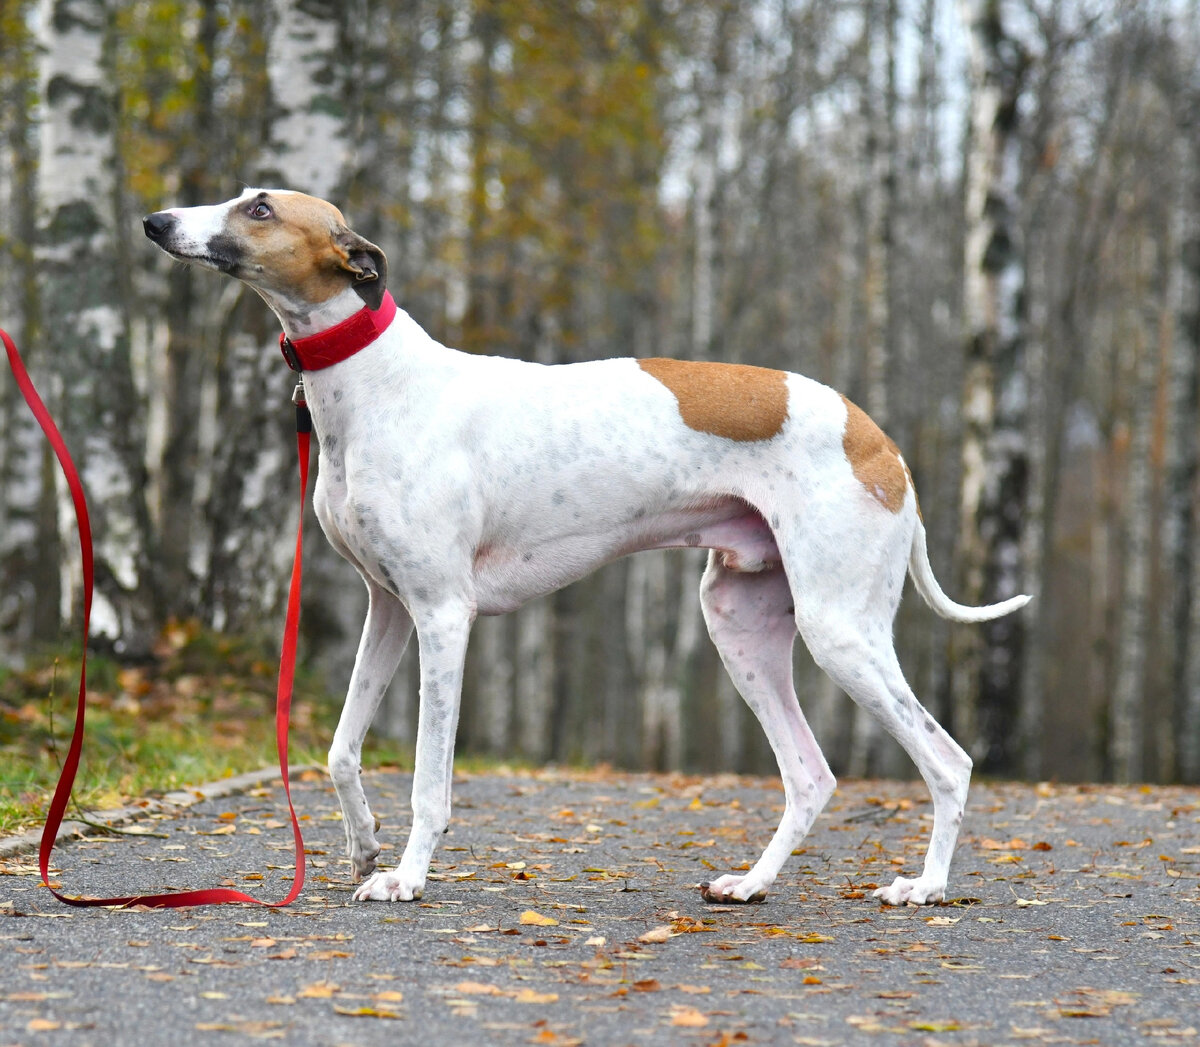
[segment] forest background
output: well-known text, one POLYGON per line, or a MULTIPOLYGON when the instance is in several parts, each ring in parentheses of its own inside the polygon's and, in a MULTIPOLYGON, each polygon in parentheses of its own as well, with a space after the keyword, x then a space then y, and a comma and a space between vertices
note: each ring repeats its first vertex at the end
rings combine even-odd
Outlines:
MULTIPOLYGON (((395 299, 438 339, 466 350, 547 362, 658 355, 786 367, 834 385, 864 407, 900 445, 918 483, 936 571, 955 598, 975 604, 1033 591, 1027 610, 984 627, 948 627, 910 593, 897 622, 898 651, 917 694, 989 774, 1200 782, 1200 3, 1180 0, 0 0, 0 310, 81 462, 98 536, 98 644, 132 663, 152 656, 166 629, 203 629, 276 642, 296 508, 289 375, 277 355, 275 318, 241 285, 173 264, 143 240, 139 217, 150 210, 226 200, 247 185, 284 185, 335 200, 356 229, 386 249, 395 299)), ((635 555, 513 615, 476 623, 459 732, 462 750, 539 760, 606 761, 629 767, 772 771, 771 755, 704 636, 696 591, 702 561, 693 553, 635 555)), ((18 668, 79 616, 80 585, 69 503, 12 381, 0 381, 0 663, 18 668)), ((314 530, 308 552, 303 651, 339 702, 366 601, 361 584, 314 530)), ((804 709, 838 773, 911 774, 904 755, 819 674, 798 644, 796 680, 804 709)), ((389 691, 378 725, 405 744, 415 731, 413 655, 389 691)))

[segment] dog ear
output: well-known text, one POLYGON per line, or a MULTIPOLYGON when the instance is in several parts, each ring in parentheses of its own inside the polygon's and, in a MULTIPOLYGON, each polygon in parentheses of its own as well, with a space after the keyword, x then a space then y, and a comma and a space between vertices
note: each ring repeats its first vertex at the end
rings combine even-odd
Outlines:
POLYGON ((377 246, 347 228, 339 233, 335 241, 339 249, 340 267, 354 276, 353 288, 371 310, 380 308, 386 287, 387 273, 387 261, 384 252, 377 246))

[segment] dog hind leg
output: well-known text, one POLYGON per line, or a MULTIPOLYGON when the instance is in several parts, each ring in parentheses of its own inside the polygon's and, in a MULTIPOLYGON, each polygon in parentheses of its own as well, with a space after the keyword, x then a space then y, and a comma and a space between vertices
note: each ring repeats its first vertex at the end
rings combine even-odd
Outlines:
POLYGON ((801 710, 794 692, 792 654, 796 633, 793 615, 793 599, 786 574, 778 567, 755 573, 739 573, 722 566, 719 555, 712 552, 701 585, 701 602, 708 631, 737 689, 761 723, 778 762, 785 794, 785 812, 773 837, 757 863, 744 875, 725 874, 702 888, 706 900, 723 902, 760 900, 835 789, 835 780, 801 710))
POLYGON ((934 807, 934 822, 922 873, 916 880, 898 876, 892 884, 875 890, 875 896, 892 905, 932 903, 944 899, 949 869, 965 808, 972 764, 969 757, 921 706, 905 680, 892 644, 890 617, 862 616, 853 623, 844 617, 814 614, 801 627, 801 633, 818 665, 858 704, 876 717, 913 760, 930 791, 934 807))

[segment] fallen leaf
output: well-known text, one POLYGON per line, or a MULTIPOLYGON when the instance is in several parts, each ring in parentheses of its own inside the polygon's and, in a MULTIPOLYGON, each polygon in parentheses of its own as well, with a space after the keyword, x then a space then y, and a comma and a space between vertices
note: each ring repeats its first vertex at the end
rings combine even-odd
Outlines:
POLYGON ((520 915, 519 922, 521 925, 532 926, 556 926, 560 923, 555 918, 543 915, 533 910, 526 910, 520 915))
POLYGON ((335 1005, 333 1009, 335 1013, 343 1016, 360 1017, 367 1017, 383 1019, 403 1019, 404 1015, 400 1013, 384 1009, 379 1009, 365 1006, 356 1008, 352 1008, 335 1005))
POLYGON ((531 989, 526 988, 519 991, 514 997, 515 1002, 523 1003, 546 1004, 556 1002, 559 998, 557 993, 539 993, 531 989))
POLYGON ((670 1025, 684 1027, 703 1027, 708 1025, 709 1021, 707 1016, 694 1007, 684 1006, 672 1007, 670 1025))
POLYGON ((319 982, 303 987, 296 995, 301 998, 313 998, 322 999, 331 998, 335 992, 340 991, 340 986, 336 984, 328 982, 319 982))
POLYGON ((458 993, 464 995, 504 995, 504 991, 498 987, 490 984, 471 981, 458 982, 453 989, 458 993))
POLYGON ((667 925, 663 925, 654 928, 638 937, 638 941, 645 943, 662 943, 667 941, 671 938, 673 933, 671 927, 667 925))

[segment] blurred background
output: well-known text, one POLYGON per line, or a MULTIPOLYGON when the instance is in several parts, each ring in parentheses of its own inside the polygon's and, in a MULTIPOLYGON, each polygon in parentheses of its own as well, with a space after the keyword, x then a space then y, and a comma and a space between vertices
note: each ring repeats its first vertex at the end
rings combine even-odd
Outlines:
MULTIPOLYGON (((900 445, 918 482, 935 570, 952 596, 973 604, 1036 592, 1026 611, 983 627, 948 627, 910 591, 896 625, 899 654, 917 694, 989 774, 1064 779, 1200 781, 1200 528, 1197 521, 1200 306, 1200 3, 1187 0, 0 0, 0 322, 16 336, 83 469, 96 529, 100 596, 93 642, 135 678, 196 635, 278 642, 296 506, 290 375, 278 357, 276 321, 256 296, 228 280, 173 264, 143 238, 139 217, 152 209, 225 201, 247 185, 288 186, 335 200, 355 229, 386 249, 393 296, 438 339, 466 350, 553 363, 619 355, 674 356, 786 367, 834 385, 864 407, 900 445)), ((633 768, 772 772, 773 759, 707 643, 696 594, 702 557, 640 554, 506 618, 481 620, 474 631, 460 729, 461 751, 536 761, 602 761, 633 768)), ((0 385, 0 673, 29 672, 80 618, 78 552, 65 491, 11 380, 0 385)), ((366 602, 360 581, 311 530, 302 652, 323 703, 340 703, 366 602)), ((798 644, 797 683, 803 707, 838 773, 909 775, 907 759, 822 678, 798 644)), ((402 747, 413 740, 416 700, 411 651, 377 724, 402 747)))

